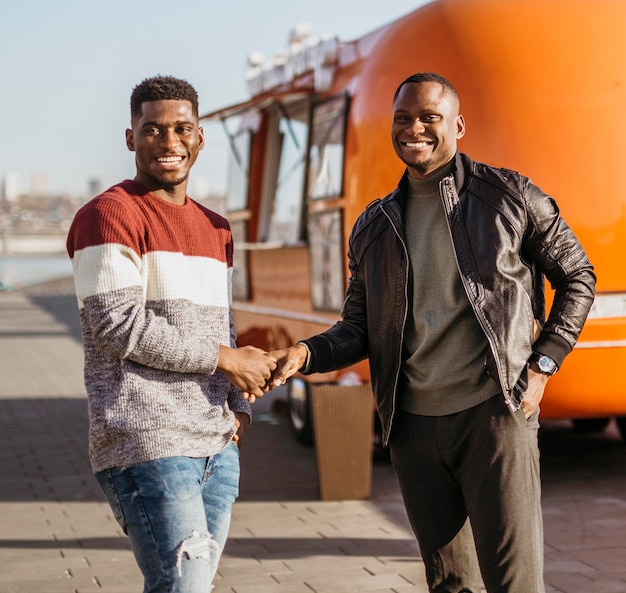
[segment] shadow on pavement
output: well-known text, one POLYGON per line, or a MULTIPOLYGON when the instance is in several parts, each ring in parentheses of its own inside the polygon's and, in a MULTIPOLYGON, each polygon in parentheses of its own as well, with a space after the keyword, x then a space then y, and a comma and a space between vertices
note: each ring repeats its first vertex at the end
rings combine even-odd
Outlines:
POLYGON ((82 337, 77 300, 75 295, 73 277, 67 277, 24 288, 20 292, 27 296, 32 303, 52 315, 55 321, 65 326, 72 337, 82 344, 82 337))
POLYGON ((75 295, 57 295, 39 296, 33 295, 29 297, 32 303, 43 309, 53 315, 56 320, 66 326, 71 336, 82 344, 82 336, 77 303, 75 295))
POLYGON ((53 550, 64 549, 88 549, 111 550, 130 550, 130 546, 127 538, 113 537, 101 537, 99 538, 61 539, 40 540, 34 539, 0 539, 0 548, 14 548, 26 550, 49 549, 53 550))
MULTIPOLYGON (((272 560, 278 552, 285 556, 301 557, 309 552, 322 550, 326 555, 349 556, 368 556, 373 554, 409 558, 413 561, 418 551, 416 543, 406 538, 323 538, 303 538, 281 537, 270 538, 256 537, 238 537, 228 541, 228 556, 248 558, 250 554, 250 546, 254 547, 254 555, 257 560, 272 560)), ((0 539, 0 548, 31 550, 85 549, 112 550, 131 550, 127 538, 113 537, 88 537, 75 539, 51 539, 47 540, 27 539, 0 539)))

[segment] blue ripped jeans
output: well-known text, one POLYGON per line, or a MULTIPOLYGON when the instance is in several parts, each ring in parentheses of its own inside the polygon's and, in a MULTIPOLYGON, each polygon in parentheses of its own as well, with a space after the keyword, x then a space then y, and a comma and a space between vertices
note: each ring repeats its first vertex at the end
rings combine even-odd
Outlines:
POLYGON ((171 457, 98 472, 96 477, 119 523, 130 540, 135 557, 144 577, 144 593, 209 593, 228 534, 232 505, 238 495, 239 477, 239 449, 231 442, 221 453, 208 458, 171 457))

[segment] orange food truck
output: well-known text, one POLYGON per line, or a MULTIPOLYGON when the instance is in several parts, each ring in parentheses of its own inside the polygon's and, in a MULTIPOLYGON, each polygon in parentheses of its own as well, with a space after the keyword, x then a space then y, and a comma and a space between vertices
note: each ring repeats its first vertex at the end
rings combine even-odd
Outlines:
MULTIPOLYGON (((620 376, 626 365, 626 186, 619 181, 626 157, 626 2, 618 0, 436 0, 353 41, 308 35, 301 27, 292 32, 287 49, 268 63, 250 58, 246 73, 250 99, 202 116, 202 123, 221 122, 227 133, 232 151, 225 208, 235 237, 234 310, 240 345, 251 344, 267 349, 281 348, 326 329, 338 319, 346 284, 347 239, 355 219, 373 199, 384 196, 396 186, 404 167, 393 151, 390 138, 392 96, 400 81, 418 71, 435 71, 450 79, 459 92, 468 130, 459 147, 475 159, 520 171, 557 199, 563 215, 584 246, 597 272, 597 297, 577 346, 550 382, 541 409, 543 419, 571 419, 577 429, 602 429, 613 417, 626 438, 626 382, 620 376)), ((297 439, 310 442, 310 381, 337 382, 357 376, 368 382, 367 362, 345 371, 292 379, 288 388, 292 426, 297 439)))

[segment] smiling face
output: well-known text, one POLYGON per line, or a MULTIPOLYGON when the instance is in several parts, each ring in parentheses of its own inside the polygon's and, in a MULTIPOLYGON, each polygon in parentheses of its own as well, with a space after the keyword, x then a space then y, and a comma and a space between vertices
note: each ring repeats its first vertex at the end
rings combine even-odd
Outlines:
POLYGON ((393 121, 391 131, 392 141, 396 154, 407 165, 409 175, 414 178, 423 179, 435 172, 452 160, 457 150, 457 141, 465 134, 465 125, 463 117, 459 113, 459 102, 457 97, 438 82, 429 81, 416 83, 407 83, 402 86, 393 104, 393 121))
POLYGON ((203 130, 199 126, 198 118, 193 112, 191 102, 187 100, 160 100, 143 102, 141 106, 141 115, 132 118, 132 129, 125 130, 128 149, 135 152, 135 157, 137 173, 135 179, 149 190, 164 199, 177 203, 184 203, 189 172, 204 144, 203 130))

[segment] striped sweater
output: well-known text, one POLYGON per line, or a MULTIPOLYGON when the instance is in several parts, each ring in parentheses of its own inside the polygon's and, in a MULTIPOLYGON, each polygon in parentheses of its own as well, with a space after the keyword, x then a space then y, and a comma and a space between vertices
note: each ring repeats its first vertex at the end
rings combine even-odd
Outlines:
POLYGON ((235 432, 234 411, 250 412, 250 405, 222 374, 216 372, 219 345, 236 346, 231 308, 232 238, 227 220, 188 198, 183 206, 171 203, 146 191, 139 183, 126 180, 96 197, 78 211, 68 233, 67 247, 72 263, 84 342, 85 380, 89 403, 89 451, 93 472, 169 456, 203 457, 215 454, 227 445, 235 432))

